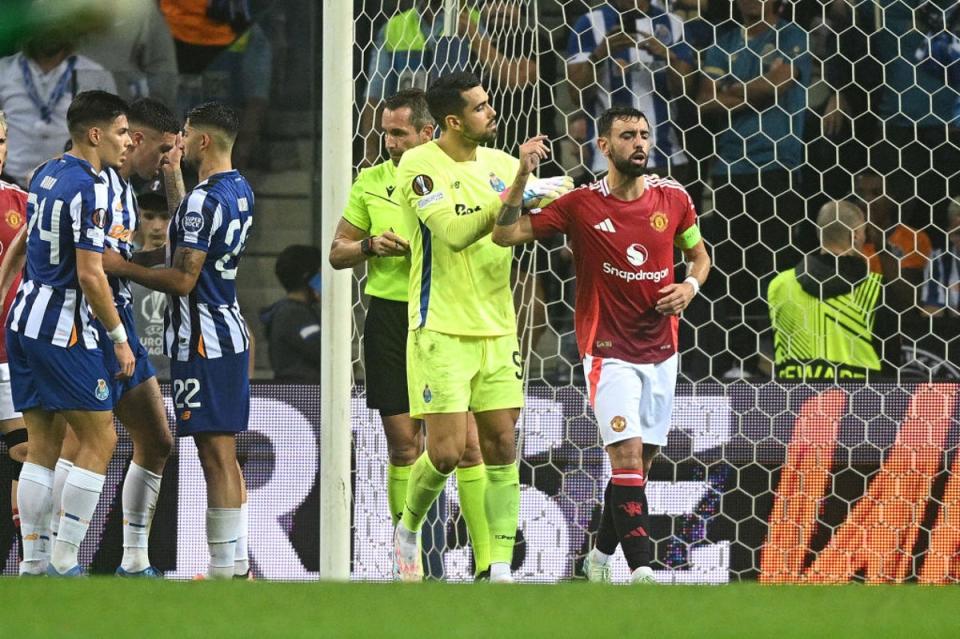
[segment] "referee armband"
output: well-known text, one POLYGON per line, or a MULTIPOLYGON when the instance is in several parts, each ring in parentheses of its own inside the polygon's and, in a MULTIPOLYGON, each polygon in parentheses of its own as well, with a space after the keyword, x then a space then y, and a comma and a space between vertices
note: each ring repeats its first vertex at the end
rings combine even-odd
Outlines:
POLYGON ((701 240, 701 234, 697 224, 694 224, 675 237, 675 246, 681 249, 690 249, 697 245, 701 240))

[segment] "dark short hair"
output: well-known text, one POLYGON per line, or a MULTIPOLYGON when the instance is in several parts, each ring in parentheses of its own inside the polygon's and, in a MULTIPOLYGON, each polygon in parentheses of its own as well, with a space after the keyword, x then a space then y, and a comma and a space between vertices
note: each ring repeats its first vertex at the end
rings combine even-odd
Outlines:
POLYGON ((410 117, 410 123, 416 130, 420 130, 425 126, 435 124, 435 120, 431 114, 427 103, 426 94, 422 89, 416 88, 407 88, 386 99, 384 105, 385 109, 393 111, 403 108, 409 108, 411 112, 410 117))
POLYGON ((121 115, 127 115, 129 108, 127 103, 118 96, 108 92, 99 90, 92 90, 79 93, 75 96, 68 109, 67 116, 68 128, 72 136, 80 135, 90 128, 99 125, 110 123, 121 115))
POLYGON ((322 265, 323 259, 323 254, 317 247, 305 245, 291 245, 284 248, 277 259, 275 267, 275 274, 286 291, 290 292, 306 288, 310 279, 318 272, 322 265))
POLYGON ((220 102, 207 102, 196 107, 187 113, 187 117, 192 127, 207 127, 216 129, 224 133, 232 140, 236 138, 239 128, 239 117, 234 109, 220 102))
POLYGON ((609 136, 614 121, 620 119, 642 119, 648 122, 649 126, 649 121, 645 115, 641 110, 631 107, 617 106, 619 107, 612 107, 603 112, 597 122, 597 126, 598 136, 603 137, 609 136))
POLYGON ((167 204, 167 198, 161 193, 154 191, 148 191, 137 196, 137 202, 140 209, 165 213, 169 216, 169 210, 167 204))
POLYGON ((429 110, 435 121, 439 123, 441 129, 445 129, 445 118, 450 115, 461 116, 467 104, 462 94, 466 91, 481 85, 479 78, 474 74, 466 72, 457 72, 441 76, 429 86, 426 95, 429 110))
POLYGON ((158 100, 150 98, 141 98, 136 100, 129 105, 128 118, 131 123, 148 127, 162 133, 179 133, 181 129, 181 124, 171 109, 158 100))

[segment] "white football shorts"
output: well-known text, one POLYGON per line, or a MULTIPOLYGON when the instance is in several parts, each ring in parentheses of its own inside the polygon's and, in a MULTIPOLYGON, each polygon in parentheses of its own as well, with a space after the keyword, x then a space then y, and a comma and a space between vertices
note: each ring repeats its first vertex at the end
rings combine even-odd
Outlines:
POLYGON ((11 381, 8 363, 4 362, 0 364, 0 421, 22 417, 21 413, 15 410, 12 398, 11 381))
POLYGON ((612 358, 599 358, 587 355, 583 362, 589 399, 597 419, 602 440, 605 447, 618 442, 639 437, 646 444, 665 446, 671 421, 678 369, 678 355, 674 354, 665 361, 654 364, 635 364, 612 358))

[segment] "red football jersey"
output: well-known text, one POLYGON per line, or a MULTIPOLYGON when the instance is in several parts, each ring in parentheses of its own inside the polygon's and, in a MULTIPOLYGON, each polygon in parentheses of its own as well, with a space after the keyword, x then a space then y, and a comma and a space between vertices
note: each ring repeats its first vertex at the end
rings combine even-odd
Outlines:
POLYGON ((558 232, 566 234, 573 250, 576 273, 575 327, 581 356, 610 357, 633 363, 659 363, 677 352, 678 318, 664 316, 655 310, 659 290, 674 281, 674 238, 696 224, 696 212, 690 197, 678 182, 648 175, 643 193, 636 201, 622 201, 611 195, 605 178, 566 194, 530 217, 535 236, 540 240, 558 232))
MULTIPOLYGON (((0 181, 0 260, 6 255, 7 247, 11 244, 19 230, 24 224, 26 216, 27 193, 14 185, 0 181)), ((22 275, 18 274, 13 282, 3 303, 2 316, 3 324, 0 328, 0 363, 7 363, 7 355, 5 339, 6 333, 5 326, 7 315, 16 295, 22 275)))

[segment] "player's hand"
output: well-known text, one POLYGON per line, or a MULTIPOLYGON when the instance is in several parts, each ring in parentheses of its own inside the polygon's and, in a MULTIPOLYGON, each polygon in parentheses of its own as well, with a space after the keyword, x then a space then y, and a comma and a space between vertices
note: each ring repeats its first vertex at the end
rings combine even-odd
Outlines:
POLYGON ((657 292, 660 296, 655 307, 657 311, 664 315, 669 316, 679 315, 689 304, 696 294, 693 285, 686 282, 669 284, 657 292))
POLYGON ((649 33, 643 32, 637 32, 638 42, 638 47, 645 50, 655 58, 664 59, 668 58, 668 50, 666 46, 656 38, 649 33))
POLYGON ((613 52, 624 48, 637 46, 637 42, 634 36, 619 29, 608 34, 593 51, 591 55, 596 62, 605 59, 613 52))
POLYGON ((528 181, 523 193, 523 206, 526 208, 541 208, 573 189, 574 184, 573 179, 567 176, 538 179, 532 179, 528 181))
POLYGON ((393 257, 406 255, 409 251, 409 242, 403 238, 391 231, 385 231, 383 234, 371 237, 370 247, 374 254, 380 257, 393 257))
POLYGON ((115 376, 117 379, 124 380, 131 378, 133 376, 136 362, 133 354, 128 342, 114 343, 114 349, 117 361, 119 365, 119 370, 115 376))
POLYGON ((544 135, 538 135, 529 139, 520 146, 520 174, 529 175, 535 172, 539 166, 541 161, 547 159, 550 153, 546 143, 548 138, 544 135))
POLYGON ((161 166, 165 168, 169 166, 170 168, 175 169, 180 167, 183 154, 183 144, 182 133, 178 133, 175 140, 173 147, 166 153, 164 158, 161 162, 161 166))

